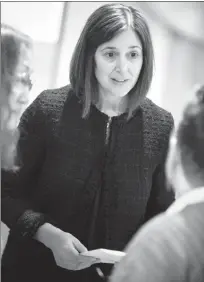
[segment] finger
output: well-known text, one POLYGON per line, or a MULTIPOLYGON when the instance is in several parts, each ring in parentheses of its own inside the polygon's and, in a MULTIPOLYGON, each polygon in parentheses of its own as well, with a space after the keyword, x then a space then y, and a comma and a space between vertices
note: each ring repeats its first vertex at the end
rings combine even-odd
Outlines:
POLYGON ((90 265, 98 263, 100 263, 100 259, 92 257, 86 257, 79 255, 79 260, 77 260, 81 263, 85 264, 90 265))
POLYGON ((99 259, 95 259, 91 260, 90 264, 91 262, 91 265, 94 264, 100 263, 102 261, 99 259))
POLYGON ((84 257, 80 255, 78 255, 78 259, 77 270, 87 268, 94 264, 99 263, 100 261, 99 259, 91 257, 84 257))
POLYGON ((81 262, 77 265, 76 270, 79 270, 84 269, 89 267, 90 266, 85 264, 81 262))
POLYGON ((71 251, 76 258, 78 258, 76 257, 80 254, 79 253, 78 249, 77 249, 75 244, 73 240, 69 246, 70 251, 71 251))
POLYGON ((77 266, 76 270, 79 270, 87 268, 91 266, 93 264, 90 262, 79 262, 79 264, 77 266))
POLYGON ((96 267, 96 270, 99 276, 104 279, 105 277, 105 276, 100 267, 96 267))
POLYGON ((87 250, 87 249, 79 240, 75 238, 73 241, 74 246, 79 253, 84 252, 88 251, 87 250))

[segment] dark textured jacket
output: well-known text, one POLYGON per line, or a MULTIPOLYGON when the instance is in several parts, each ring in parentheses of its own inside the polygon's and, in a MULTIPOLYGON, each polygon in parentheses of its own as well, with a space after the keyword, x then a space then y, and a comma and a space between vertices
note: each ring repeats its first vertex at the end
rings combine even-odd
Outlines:
MULTIPOLYGON (((11 230, 2 261, 3 266, 8 270, 11 265, 29 269, 30 273, 36 273, 43 265, 43 272, 49 266, 59 271, 55 264, 51 251, 42 244, 32 239, 39 226, 46 222, 50 222, 65 231, 71 233, 90 249, 102 247, 111 249, 122 250, 135 232, 146 220, 163 211, 173 202, 173 195, 166 191, 164 176, 164 162, 168 145, 169 134, 173 125, 173 119, 170 113, 162 109, 146 98, 128 122, 125 114, 112 118, 111 122, 105 114, 100 112, 95 106, 91 106, 91 111, 87 119, 81 118, 82 104, 70 88, 67 86, 60 89, 45 91, 29 106, 23 115, 19 126, 21 134, 18 146, 20 165, 20 170, 16 173, 2 172, 2 219, 11 230)), ((76 281, 86 281, 80 278, 76 281)), ((65 276, 69 277, 69 270, 65 276)))

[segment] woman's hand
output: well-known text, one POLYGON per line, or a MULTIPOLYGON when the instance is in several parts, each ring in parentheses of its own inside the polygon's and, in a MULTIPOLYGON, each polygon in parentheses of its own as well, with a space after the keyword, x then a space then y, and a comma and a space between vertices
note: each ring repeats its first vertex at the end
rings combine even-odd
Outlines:
POLYGON ((93 264, 98 262, 98 260, 94 258, 90 257, 81 256, 80 253, 87 251, 87 248, 75 237, 71 234, 63 231, 57 228, 50 224, 46 223, 40 227, 35 235, 35 239, 41 242, 45 245, 52 250, 55 260, 57 265, 63 268, 70 270, 78 270, 90 267, 93 264))
POLYGON ((52 251, 57 265, 64 268, 71 270, 78 270, 86 268, 97 262, 94 258, 80 256, 80 253, 87 251, 86 247, 75 237, 72 234, 68 233, 62 231, 59 235, 55 243, 54 240, 51 247, 52 251))

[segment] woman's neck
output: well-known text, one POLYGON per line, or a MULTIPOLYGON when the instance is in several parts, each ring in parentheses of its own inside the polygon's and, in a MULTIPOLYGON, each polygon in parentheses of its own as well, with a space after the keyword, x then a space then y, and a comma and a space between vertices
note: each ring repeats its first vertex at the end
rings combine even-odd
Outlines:
POLYGON ((114 97, 110 95, 105 95, 101 93, 100 92, 98 102, 96 105, 99 110, 109 116, 118 116, 126 112, 127 108, 127 96, 121 97, 114 97))

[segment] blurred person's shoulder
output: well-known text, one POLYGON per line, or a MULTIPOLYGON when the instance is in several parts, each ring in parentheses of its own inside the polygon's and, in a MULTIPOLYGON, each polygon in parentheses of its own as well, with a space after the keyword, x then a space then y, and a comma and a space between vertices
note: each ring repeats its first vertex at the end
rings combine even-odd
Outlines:
POLYGON ((147 222, 143 225, 132 239, 130 244, 127 248, 133 248, 134 245, 136 245, 144 244, 148 243, 148 247, 150 247, 149 243, 151 240, 151 248, 154 248, 154 244, 155 246, 158 244, 162 244, 163 240, 163 239, 168 240, 169 234, 170 236, 172 227, 175 231, 175 226, 179 225, 178 222, 180 220, 178 216, 177 215, 169 216, 168 216, 164 213, 163 213, 156 216, 147 222))
MULTIPOLYGON (((187 207, 184 211, 168 215, 165 213, 158 215, 146 223, 133 238, 127 248, 127 252, 130 252, 134 256, 133 252, 137 250, 137 252, 146 252, 149 258, 154 258, 154 260, 163 265, 164 269, 173 269, 177 270, 175 263, 182 269, 182 266, 184 272, 190 269, 195 270, 201 271, 199 264, 199 259, 203 261, 204 257, 204 245, 202 245, 204 236, 202 232, 203 230, 203 219, 200 224, 195 214, 200 212, 196 207, 187 207), (196 233, 198 234, 198 228, 202 234, 199 239, 196 233), (191 212, 193 208, 195 212, 191 212), (185 215, 187 211, 188 215, 185 215)), ((203 203, 200 208, 203 210, 203 203)))
POLYGON ((181 218, 182 217, 186 224, 185 223, 186 234, 188 234, 189 240, 193 246, 194 244, 195 246, 194 248, 198 247, 198 251, 202 250, 203 258, 203 266, 204 264, 204 231, 203 233, 204 227, 204 201, 196 203, 187 205, 180 213, 181 218))
POLYGON ((143 225, 137 233, 133 237, 127 246, 125 250, 127 254, 118 266, 116 270, 113 274, 113 278, 110 282, 122 282, 126 281, 130 282, 137 281, 149 281, 151 276, 151 281, 186 281, 186 276, 187 278, 190 272, 191 278, 187 281, 204 281, 200 279, 204 274, 201 264, 203 256, 201 250, 199 254, 191 244, 188 232, 188 222, 186 221, 181 213, 177 213, 170 215, 165 214, 165 213, 158 215, 143 225))
POLYGON ((170 245, 175 243, 173 241, 178 239, 179 241, 179 234, 181 234, 185 232, 187 223, 185 221, 181 213, 176 213, 169 215, 164 212, 164 213, 158 215, 153 218, 143 225, 135 237, 135 242, 137 245, 141 241, 151 240, 152 243, 155 243, 155 245, 165 243, 167 248, 169 242, 170 245))

